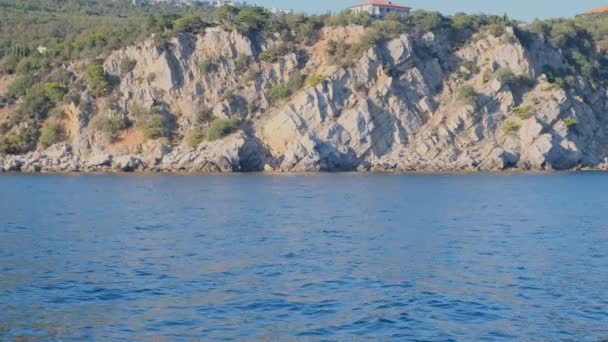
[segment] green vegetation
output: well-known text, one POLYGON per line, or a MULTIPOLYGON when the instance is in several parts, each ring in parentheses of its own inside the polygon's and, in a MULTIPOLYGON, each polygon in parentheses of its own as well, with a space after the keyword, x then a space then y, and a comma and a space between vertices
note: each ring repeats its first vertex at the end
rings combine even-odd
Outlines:
POLYGON ((10 133, 8 135, 0 136, 0 154, 20 154, 25 153, 34 148, 36 143, 37 137, 37 131, 32 127, 26 127, 10 133))
POLYGON ((288 54, 296 52, 296 45, 292 43, 283 43, 276 45, 269 48, 258 56, 259 60, 269 64, 277 62, 279 58, 288 54))
POLYGON ((90 91, 92 96, 97 97, 103 96, 108 94, 111 89, 111 86, 108 80, 107 74, 105 72, 101 64, 97 63, 94 63, 86 67, 84 71, 84 78, 90 91))
POLYGON ((39 142, 45 148, 53 145, 65 139, 65 135, 63 127, 59 121, 51 120, 44 125, 43 125, 40 131, 40 135, 39 142))
POLYGON ((189 147, 194 148, 198 147, 203 140, 204 142, 205 136, 205 132, 201 127, 197 126, 192 128, 187 132, 186 137, 186 142, 189 147))
POLYGON ((304 82, 304 79, 301 74, 297 73, 291 77, 291 78, 288 82, 280 83, 273 86, 270 90, 270 96, 273 101, 276 101, 287 98, 303 86, 304 82))
POLYGON ((175 32, 184 33, 182 32, 192 33, 196 34, 197 33, 203 32, 206 27, 211 26, 204 19, 201 15, 194 14, 196 15, 191 15, 177 19, 173 23, 173 31, 175 32))
POLYGON ((124 75, 130 73, 135 67, 137 63, 138 62, 132 59, 126 58, 120 61, 120 71, 122 75, 124 75))
POLYGON ((52 104, 50 100, 47 96, 43 88, 39 86, 30 89, 27 93, 23 98, 23 101, 19 109, 19 112, 22 116, 33 119, 41 119, 45 118, 48 111, 52 108, 52 104))
POLYGON ((207 107, 202 107, 197 114, 195 118, 195 124, 201 124, 206 123, 210 121, 214 118, 212 109, 207 107))
POLYGON ((528 75, 518 75, 514 74, 510 68, 506 67, 501 67, 495 71, 494 75, 500 83, 513 89, 517 89, 523 87, 530 87, 534 85, 534 80, 528 75))
POLYGON ((202 75, 206 75, 210 73, 211 71, 215 70, 215 64, 214 64, 209 61, 210 60, 204 59, 199 62, 199 71, 201 74, 202 75))
POLYGON ((328 78, 322 75, 314 74, 315 75, 308 76, 305 81, 306 86, 309 87, 313 87, 317 85, 326 81, 327 79, 328 78))
POLYGON ((343 67, 347 67, 353 65, 358 58, 359 58, 374 45, 383 41, 396 37, 405 31, 406 25, 400 21, 392 20, 376 20, 365 31, 358 42, 354 44, 349 44, 342 42, 329 41, 327 52, 331 62, 336 65, 343 67))
POLYGON ((61 108, 55 108, 50 111, 48 116, 57 120, 61 120, 65 117, 65 113, 63 109, 61 108))
POLYGON ((514 121, 507 121, 502 125, 502 130, 505 135, 512 136, 516 136, 519 131, 521 127, 522 126, 518 123, 514 121))
POLYGON ((19 57, 18 57, 14 55, 5 55, 0 61, 0 73, 5 74, 12 74, 16 72, 19 61, 19 57))
POLYGON ((7 90, 6 95, 8 98, 15 99, 19 98, 25 95, 30 88, 36 83, 36 79, 31 76, 21 76, 13 81, 7 90))
POLYGON ((119 137, 120 133, 129 127, 130 123, 127 118, 121 115, 117 115, 119 116, 115 116, 102 120, 99 124, 99 128, 105 136, 110 142, 114 142, 119 137))
POLYGON ((519 118, 523 120, 527 119, 533 116, 532 115, 530 108, 531 107, 525 106, 518 106, 520 107, 515 107, 512 109, 512 113, 519 118))
POLYGON ((66 88, 61 86, 58 82, 49 82, 44 85, 43 90, 45 94, 51 101, 55 103, 59 103, 67 92, 66 88))
POLYGON ((566 125, 566 126, 570 128, 575 126, 578 125, 578 121, 575 118, 569 117, 563 120, 566 125))
POLYGON ((219 118, 215 118, 210 124, 207 130, 206 136, 207 140, 212 141, 218 140, 232 133, 237 129, 238 125, 238 121, 234 119, 231 120, 219 118))
POLYGON ((241 55, 240 53, 235 61, 235 68, 237 73, 243 73, 248 69, 250 62, 249 56, 241 53, 241 55))
POLYGON ((465 85, 458 90, 458 95, 457 93, 458 100, 465 104, 470 105, 474 105, 478 102, 479 96, 473 87, 468 85, 465 85))
POLYGON ((153 140, 161 138, 170 138, 171 134, 170 123, 168 118, 164 115, 160 113, 157 109, 153 109, 151 112, 144 116, 140 116, 137 120, 137 124, 141 129, 146 140, 153 140))

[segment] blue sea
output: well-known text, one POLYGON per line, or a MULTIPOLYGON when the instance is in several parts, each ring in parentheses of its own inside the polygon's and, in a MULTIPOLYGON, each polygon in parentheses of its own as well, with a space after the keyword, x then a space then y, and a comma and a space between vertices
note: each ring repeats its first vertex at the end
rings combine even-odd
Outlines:
POLYGON ((608 173, 557 173, 532 175, 502 174, 440 175, 327 174, 309 175, 6 175, 0 176, 0 341, 518 341, 606 341, 608 337, 608 173))

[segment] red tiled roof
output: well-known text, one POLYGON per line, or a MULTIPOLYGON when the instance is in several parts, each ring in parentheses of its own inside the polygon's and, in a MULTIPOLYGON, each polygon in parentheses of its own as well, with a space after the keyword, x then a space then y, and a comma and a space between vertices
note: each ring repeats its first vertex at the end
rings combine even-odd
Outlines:
POLYGON ((590 15, 604 13, 608 12, 608 6, 601 6, 603 7, 599 7, 586 12, 583 14, 590 15))
POLYGON ((391 1, 385 0, 373 0, 371 1, 354 6, 351 7, 367 6, 370 5, 384 7, 401 8, 406 9, 411 7, 395 3, 391 1))

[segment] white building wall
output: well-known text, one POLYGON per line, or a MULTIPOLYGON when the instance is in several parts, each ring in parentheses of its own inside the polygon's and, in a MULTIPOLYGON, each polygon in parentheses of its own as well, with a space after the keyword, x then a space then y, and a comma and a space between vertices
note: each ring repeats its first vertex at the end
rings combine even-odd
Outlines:
POLYGON ((354 14, 367 13, 375 17, 383 17, 392 12, 401 14, 405 14, 409 13, 409 8, 399 8, 382 6, 372 5, 360 5, 358 6, 350 7, 350 11, 354 14))

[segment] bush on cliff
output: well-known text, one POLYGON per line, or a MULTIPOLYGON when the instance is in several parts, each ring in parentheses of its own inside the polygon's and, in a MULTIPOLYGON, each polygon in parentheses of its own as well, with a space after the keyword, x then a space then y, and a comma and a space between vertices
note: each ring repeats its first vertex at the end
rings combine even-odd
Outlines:
POLYGON ((208 127, 206 136, 207 140, 212 141, 218 140, 236 131, 238 124, 238 119, 229 119, 217 118, 212 121, 208 127))
POLYGON ((515 107, 512 109, 512 113, 519 118, 523 120, 530 118, 532 115, 530 107, 526 106, 518 106, 520 107, 515 107))
POLYGON ((36 86, 28 90, 27 94, 23 97, 23 101, 19 108, 19 113, 26 117, 35 119, 40 118, 44 118, 49 110, 53 107, 52 103, 41 86, 36 86))
POLYGON ((168 118, 159 112, 153 110, 148 116, 139 123, 143 133, 145 140, 153 140, 165 137, 169 139, 171 131, 169 127, 169 122, 168 118))
POLYGON ((521 127, 522 126, 518 123, 514 121, 507 121, 502 125, 502 130, 505 135, 512 136, 516 136, 519 131, 521 127))
POLYGON ((473 86, 465 85, 458 90, 458 92, 457 96, 458 100, 467 105, 474 105, 478 102, 479 96, 475 90, 473 86))
POLYGON ((499 82, 504 85, 516 89, 522 87, 529 87, 533 86, 535 81, 527 74, 518 75, 514 74, 512 70, 508 67, 501 67, 495 71, 494 75, 499 82))
POLYGON ((20 129, 7 135, 0 137, 0 154, 20 154, 25 153, 29 151, 35 147, 36 142, 38 133, 36 129, 32 126, 28 126, 20 129))
POLYGON ((64 140, 65 136, 64 128, 59 121, 51 120, 44 125, 43 125, 40 131, 40 136, 39 141, 40 145, 46 148, 64 140))
POLYGON ((24 96, 27 92, 37 81, 35 77, 26 75, 27 76, 21 76, 15 79, 8 88, 5 95, 9 98, 14 99, 20 98, 20 97, 24 96))
POLYGON ((86 67, 84 71, 84 78, 87 85, 93 97, 98 97, 103 96, 108 94, 111 88, 107 75, 101 64, 97 63, 93 63, 86 67))
POLYGON ((117 115, 103 120, 99 122, 100 129, 105 136, 110 142, 114 142, 119 137, 120 133, 129 127, 130 123, 127 118, 121 115, 117 115))
POLYGON ((194 148, 198 147, 203 140, 205 139, 205 131, 199 126, 197 126, 192 128, 187 132, 186 137, 186 142, 189 147, 194 148))
POLYGON ((270 90, 270 96, 273 101, 276 101, 290 97, 293 94, 303 86, 304 82, 304 77, 299 73, 297 73, 292 76, 288 82, 285 82, 274 85, 270 90))

